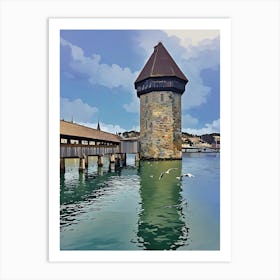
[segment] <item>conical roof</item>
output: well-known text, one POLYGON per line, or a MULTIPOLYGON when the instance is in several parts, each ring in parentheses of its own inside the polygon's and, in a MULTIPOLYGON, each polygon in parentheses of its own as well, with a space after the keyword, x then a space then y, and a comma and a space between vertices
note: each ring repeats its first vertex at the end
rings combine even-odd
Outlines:
POLYGON ((183 80, 183 81, 187 82, 188 80, 166 49, 160 41, 157 46, 154 47, 154 50, 151 56, 148 60, 135 82, 135 84, 146 79, 153 77, 176 77, 183 80))

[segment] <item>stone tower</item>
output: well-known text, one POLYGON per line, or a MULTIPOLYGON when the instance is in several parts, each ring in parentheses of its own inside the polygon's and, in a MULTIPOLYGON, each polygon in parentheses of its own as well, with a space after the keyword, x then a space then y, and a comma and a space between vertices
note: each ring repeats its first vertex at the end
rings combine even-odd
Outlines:
POLYGON ((184 92, 188 80, 179 68, 161 42, 153 48, 154 50, 135 82, 135 88, 137 91, 137 95, 140 99, 140 155, 141 159, 153 159, 157 160, 172 159, 182 159, 181 147, 182 143, 181 136, 181 96, 184 92))

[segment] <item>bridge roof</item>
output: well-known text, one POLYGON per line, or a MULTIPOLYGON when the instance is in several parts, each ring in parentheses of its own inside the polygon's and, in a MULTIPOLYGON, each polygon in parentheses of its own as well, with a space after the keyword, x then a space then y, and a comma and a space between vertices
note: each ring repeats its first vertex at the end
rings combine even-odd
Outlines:
POLYGON ((81 138, 85 138, 95 140, 96 140, 119 143, 120 141, 120 137, 114 134, 102 131, 88 127, 74 123, 65 121, 64 120, 60 120, 60 135, 70 136, 74 137, 73 136, 81 138))

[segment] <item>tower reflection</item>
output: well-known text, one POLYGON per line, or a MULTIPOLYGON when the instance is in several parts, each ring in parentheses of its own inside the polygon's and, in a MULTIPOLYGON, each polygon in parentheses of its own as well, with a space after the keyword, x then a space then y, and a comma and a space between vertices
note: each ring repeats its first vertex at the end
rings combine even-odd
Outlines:
POLYGON ((181 193, 181 183, 176 177, 180 176, 182 168, 182 161, 171 161, 144 161, 140 163, 140 177, 141 183, 140 192, 142 203, 142 208, 138 223, 138 241, 143 245, 146 250, 174 250, 185 244, 188 238, 188 229, 184 221, 183 212, 183 203, 181 193), (159 180, 160 174, 171 168, 177 168, 166 174, 159 180))

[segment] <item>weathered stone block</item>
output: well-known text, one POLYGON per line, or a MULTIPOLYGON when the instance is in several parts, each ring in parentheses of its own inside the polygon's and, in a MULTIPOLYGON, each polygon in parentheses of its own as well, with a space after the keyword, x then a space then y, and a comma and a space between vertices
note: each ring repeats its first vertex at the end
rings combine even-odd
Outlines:
POLYGON ((182 158, 181 149, 181 94, 175 93, 171 91, 155 91, 140 96, 140 148, 141 146, 140 154, 142 159, 178 159, 182 158))

